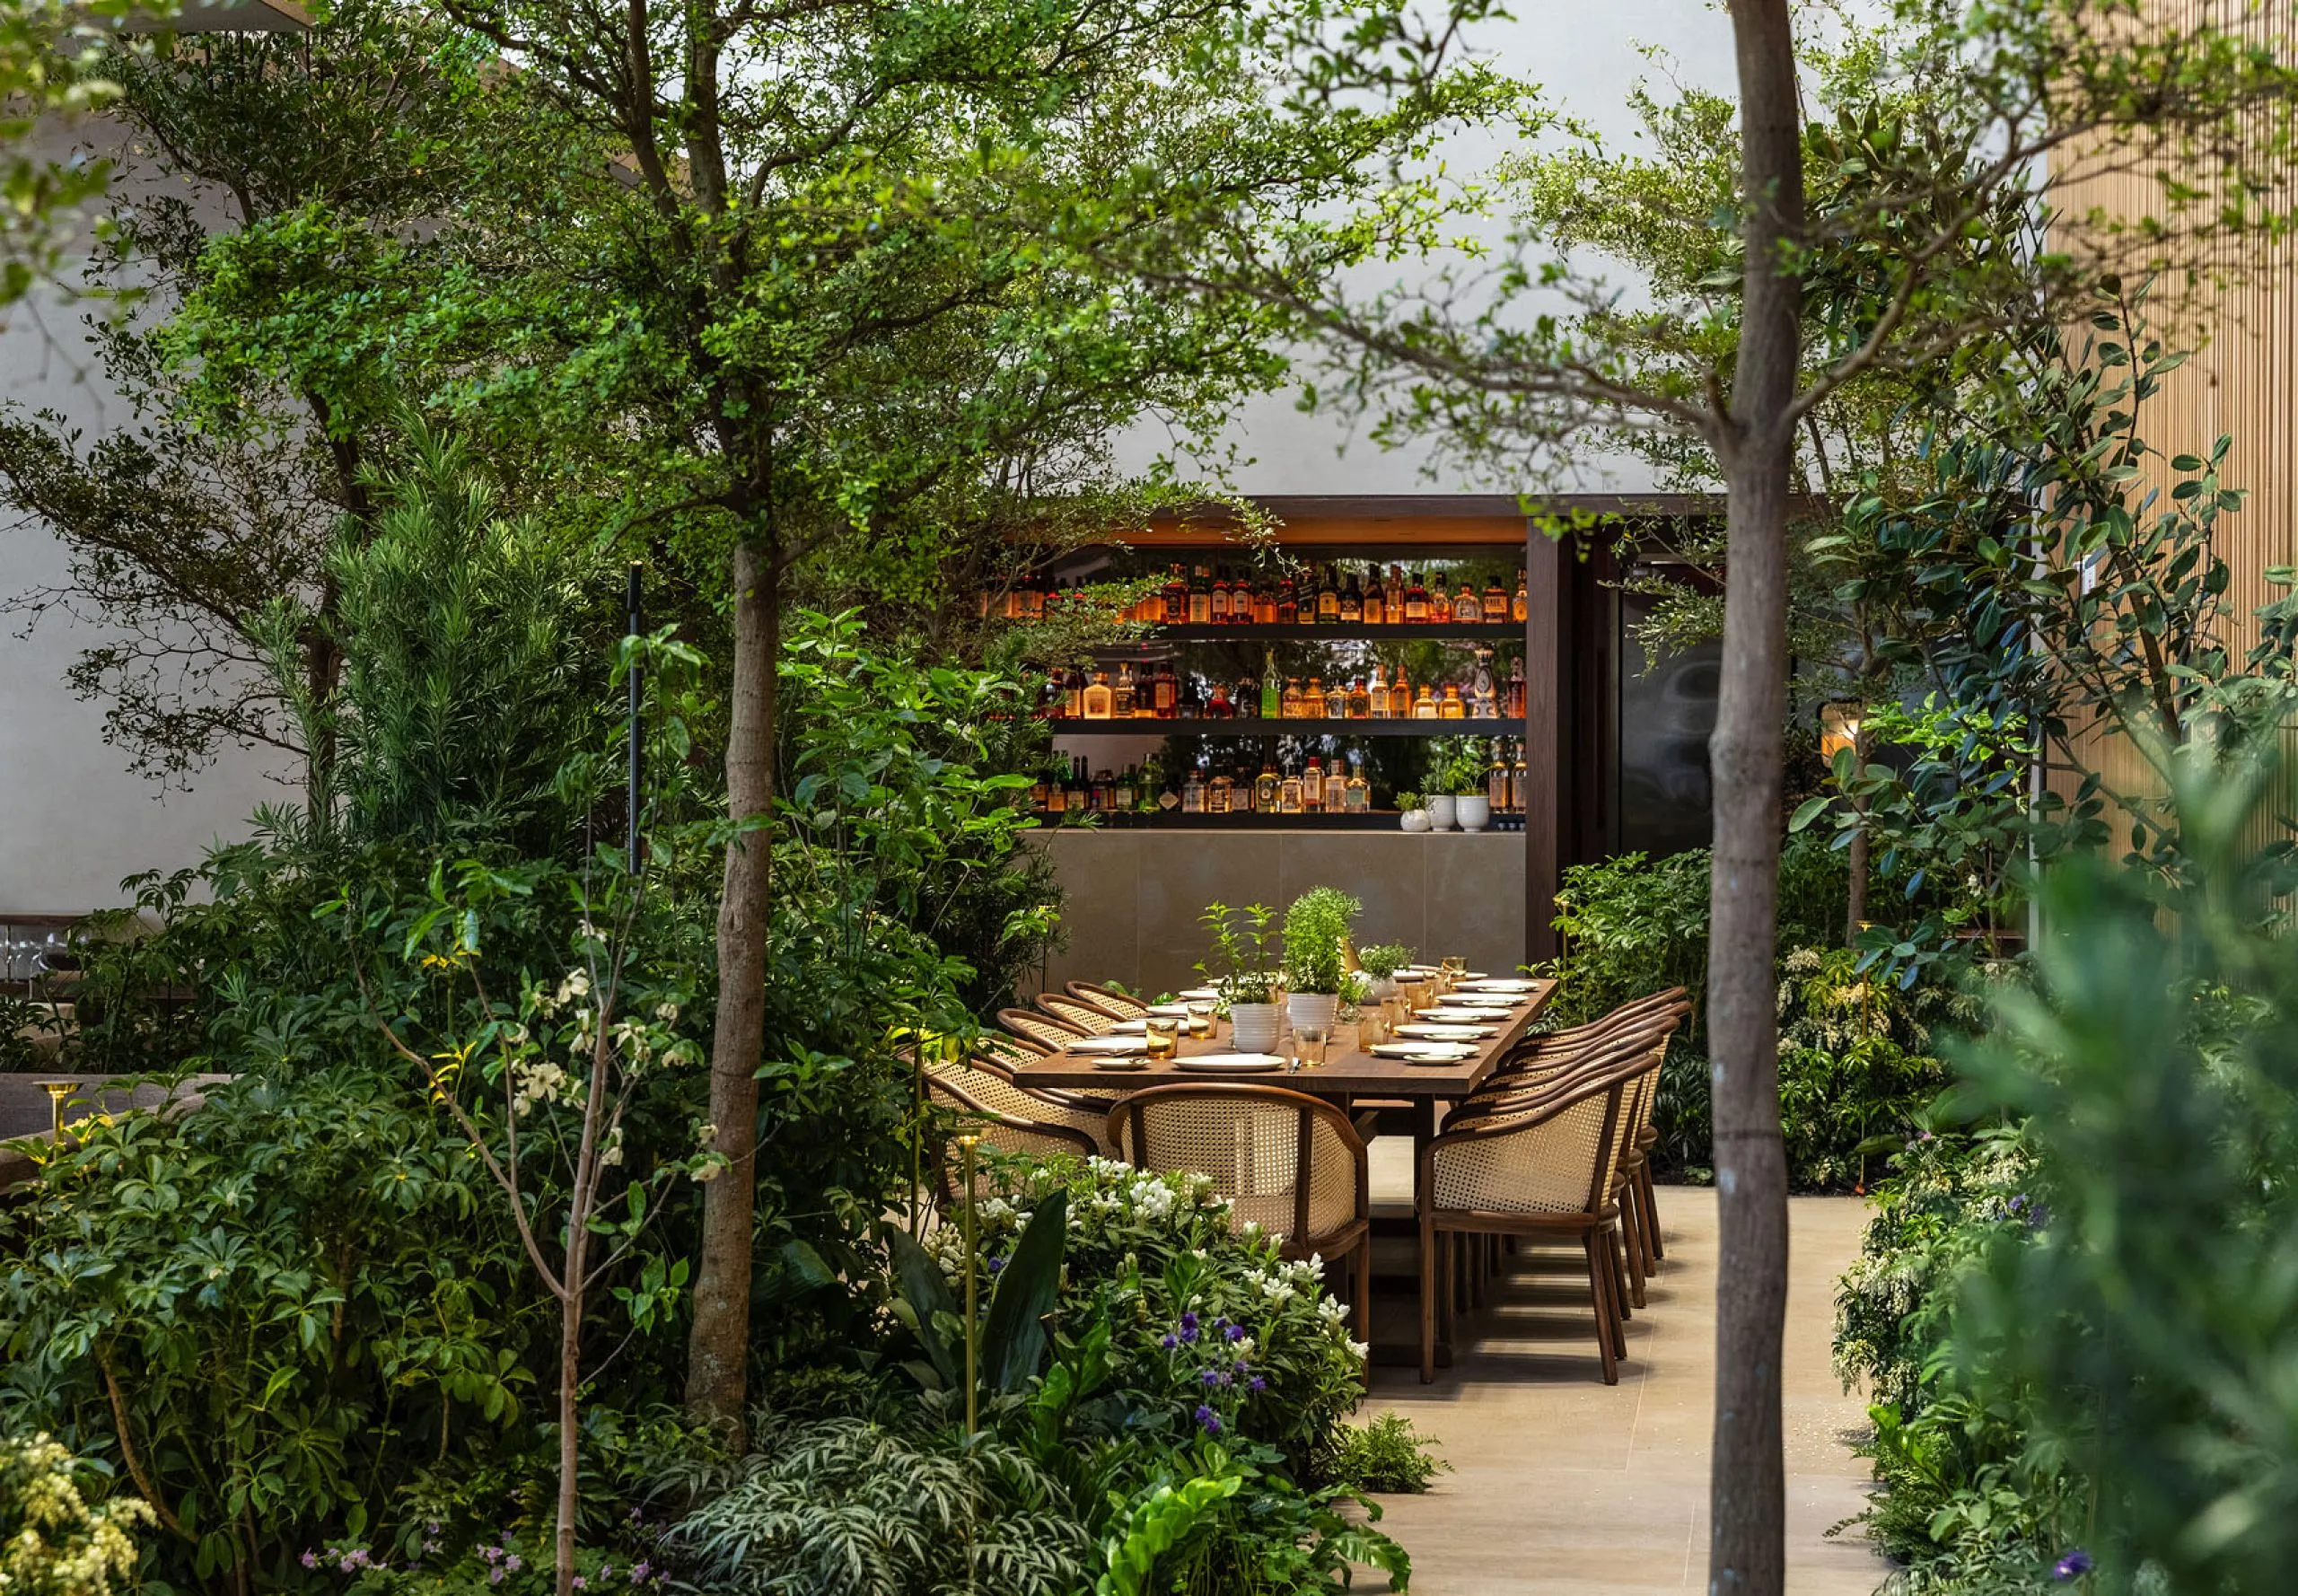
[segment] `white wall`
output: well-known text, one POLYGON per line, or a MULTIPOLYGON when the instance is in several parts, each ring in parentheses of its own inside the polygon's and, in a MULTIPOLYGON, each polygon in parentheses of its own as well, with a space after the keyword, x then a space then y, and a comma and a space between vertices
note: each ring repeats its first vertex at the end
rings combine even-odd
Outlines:
MULTIPOLYGON (((190 791, 168 791, 128 771, 125 752, 103 741, 103 705, 75 698, 62 679, 72 661, 107 632, 50 609, 25 636, 23 616, 0 621, 0 919, 10 914, 65 914, 118 904, 120 878, 148 868, 171 870, 195 864, 216 840, 242 837, 254 806, 289 796, 266 776, 269 758, 233 753, 196 777, 190 791)), ((91 368, 77 307, 50 293, 0 311, 0 398, 61 412, 91 437, 129 425, 135 418, 91 368)), ((61 582, 66 567, 65 549, 43 527, 0 524, 0 592, 11 596, 61 582)), ((49 148, 69 147, 72 134, 51 128, 49 148)))

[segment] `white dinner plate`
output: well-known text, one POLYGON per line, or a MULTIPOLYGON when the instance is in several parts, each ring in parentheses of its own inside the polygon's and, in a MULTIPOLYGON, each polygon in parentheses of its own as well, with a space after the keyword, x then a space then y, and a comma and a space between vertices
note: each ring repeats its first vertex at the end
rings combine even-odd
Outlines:
POLYGON ((1149 1014, 1168 1017, 1186 1017, 1188 1012, 1188 1004, 1184 1003, 1148 1004, 1149 1014))
POLYGON ((1519 994, 1529 993, 1536 989, 1539 983, 1531 979, 1469 978, 1463 983, 1487 992, 1498 994, 1514 993, 1519 994))
POLYGON ((1199 1054, 1178 1058, 1175 1067, 1179 1070, 1195 1073, 1222 1074, 1261 1073, 1284 1068, 1288 1061, 1282 1057, 1262 1053, 1231 1052, 1199 1054))
POLYGON ((1424 1039, 1454 1041, 1462 1041, 1495 1036, 1496 1032, 1493 1028, 1469 1025, 1409 1023, 1397 1027, 1398 1035, 1424 1039))
POLYGON ((1138 1036, 1145 1034, 1145 1020, 1137 1018, 1117 1021, 1108 1032, 1103 1034, 1138 1036))
POLYGON ((1130 1037, 1109 1034, 1076 1039, 1066 1044, 1065 1051, 1082 1054, 1118 1054, 1144 1052, 1147 1047, 1145 1036, 1130 1037))
POLYGON ((1216 1001, 1219 995, 1216 990, 1211 987, 1198 987, 1185 990, 1178 995, 1181 999, 1190 1001, 1216 1001))
POLYGON ((1435 1043, 1388 1042, 1375 1045, 1371 1050, 1376 1056, 1398 1059, 1413 1064, 1449 1064, 1464 1062, 1475 1057, 1475 1048, 1455 1044, 1435 1043))

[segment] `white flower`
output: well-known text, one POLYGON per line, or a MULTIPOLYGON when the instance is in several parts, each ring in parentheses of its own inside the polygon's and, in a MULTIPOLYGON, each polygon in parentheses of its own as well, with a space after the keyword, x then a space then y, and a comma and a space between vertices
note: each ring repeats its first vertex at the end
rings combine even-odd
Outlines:
POLYGON ((675 1024, 680 1015, 680 1007, 675 1002, 666 1001, 655 1006, 654 1014, 656 1019, 664 1024, 675 1024))
POLYGON ((1361 1361, 1369 1355, 1369 1344, 1350 1339, 1345 1343, 1351 1356, 1361 1361))
POLYGON ((702 1125, 697 1130, 697 1144, 706 1148, 711 1147, 717 1134, 717 1127, 714 1123, 702 1125))
POLYGON ((598 1162, 601 1167, 612 1167, 621 1164, 624 1155, 622 1129, 618 1125, 611 1130, 606 1145, 599 1152, 598 1162))

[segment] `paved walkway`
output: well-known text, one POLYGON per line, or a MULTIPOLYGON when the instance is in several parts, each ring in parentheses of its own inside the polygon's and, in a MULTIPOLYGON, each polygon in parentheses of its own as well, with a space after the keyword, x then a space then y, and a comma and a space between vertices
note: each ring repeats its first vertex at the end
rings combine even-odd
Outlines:
MULTIPOLYGON (((1589 1320, 1584 1271, 1575 1255, 1518 1255, 1486 1309, 1466 1325, 1474 1339, 1457 1365, 1424 1388, 1412 1369, 1379 1369, 1365 1412, 1397 1409, 1434 1436, 1452 1467, 1425 1495, 1381 1497, 1386 1528, 1412 1553, 1414 1596, 1631 1596, 1706 1588, 1709 1446, 1712 1416, 1716 1208, 1712 1190, 1664 1187, 1659 1191, 1667 1259, 1628 1330, 1628 1357, 1616 1388, 1600 1383, 1589 1320)), ((1785 1364, 1788 1596, 1870 1596, 1887 1571, 1855 1529, 1830 1539, 1827 1530, 1860 1511, 1868 1467, 1845 1443, 1865 1421, 1861 1400, 1843 1394, 1829 1367, 1834 1279, 1855 1254, 1865 1206, 1859 1198, 1796 1198, 1792 1205, 1791 1276, 1785 1364)), ((1375 1197, 1398 1177, 1381 1156, 1402 1137, 1375 1142, 1375 1197)), ((1380 1338, 1403 1331, 1400 1302, 1380 1338)), ((1388 1591, 1377 1574, 1356 1589, 1388 1591)))

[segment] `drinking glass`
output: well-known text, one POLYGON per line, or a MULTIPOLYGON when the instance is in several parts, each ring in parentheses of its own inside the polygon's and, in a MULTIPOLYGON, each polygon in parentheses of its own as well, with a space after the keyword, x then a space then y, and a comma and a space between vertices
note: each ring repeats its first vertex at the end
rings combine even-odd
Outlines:
POLYGON ((1177 1053, 1179 1033, 1181 1022, 1179 1017, 1153 1015, 1145 1021, 1145 1034, 1148 1057, 1153 1061, 1172 1058, 1177 1053))
POLYGON ((1444 972, 1448 990, 1458 986, 1466 974, 1467 960, 1464 955, 1445 956, 1442 960, 1442 967, 1444 972))
POLYGON ((1214 1008, 1210 1003, 1194 1002, 1188 1004, 1188 1022, 1189 1033, 1193 1038, 1204 1039, 1212 1036, 1214 1021, 1214 1008))
POLYGON ((1311 1025, 1294 1027, 1294 1034, 1296 1067, 1321 1065, 1326 1060, 1330 1035, 1329 1028, 1311 1025))
POLYGON ((1408 1010, 1415 1013, 1430 1005, 1431 994, 1431 983, 1424 978, 1416 978, 1404 983, 1404 999, 1408 1010))

